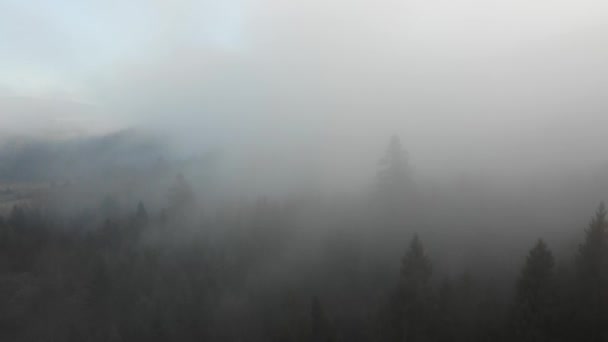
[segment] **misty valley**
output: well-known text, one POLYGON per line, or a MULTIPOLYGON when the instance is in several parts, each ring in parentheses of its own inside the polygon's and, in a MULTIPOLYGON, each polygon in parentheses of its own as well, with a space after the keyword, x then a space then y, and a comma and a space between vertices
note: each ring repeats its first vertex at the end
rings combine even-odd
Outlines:
POLYGON ((210 152, 194 158, 173 157, 159 141, 130 130, 98 137, 58 141, 15 141, 2 145, 0 157, 0 341, 498 341, 608 341, 608 217, 601 195, 607 195, 605 167, 589 176, 582 176, 541 187, 493 187, 471 178, 458 178, 439 184, 420 180, 399 137, 391 137, 385 151, 379 151, 375 174, 370 175, 370 184, 346 193, 306 188, 262 195, 242 191, 221 178, 220 157, 210 152))
POLYGON ((608 342, 608 114, 608 0, 0 0, 0 342, 583 342, 608 342))

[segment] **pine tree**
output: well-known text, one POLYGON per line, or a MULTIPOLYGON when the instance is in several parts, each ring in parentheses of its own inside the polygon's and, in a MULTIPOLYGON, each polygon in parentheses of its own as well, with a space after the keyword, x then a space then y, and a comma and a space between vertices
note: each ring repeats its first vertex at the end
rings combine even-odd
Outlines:
POLYGON ((579 285, 578 289, 580 309, 578 311, 581 334, 589 341, 605 341, 608 336, 608 330, 605 323, 608 316, 608 241, 607 237, 608 223, 606 219, 606 209, 603 200, 585 231, 585 241, 579 248, 579 254, 577 260, 577 266, 579 285))
POLYGON ((398 287, 391 300, 389 319, 389 329, 387 338, 396 341, 424 341, 429 339, 431 334, 432 324, 431 320, 432 316, 433 302, 430 280, 432 273, 432 266, 430 260, 426 255, 423 247, 418 235, 414 235, 408 251, 401 261, 400 279, 398 287))
POLYGON ((407 152, 402 146, 398 136, 393 136, 390 140, 385 156, 381 159, 380 164, 381 168, 378 173, 378 185, 379 191, 390 199, 395 200, 403 199, 412 189, 411 171, 409 165, 407 152))
POLYGON ((606 220, 606 210, 603 200, 596 211, 595 215, 590 222, 585 232, 585 241, 579 248, 578 265, 579 277, 583 280, 590 286, 598 286, 603 285, 606 281, 606 269, 608 253, 607 248, 607 235, 608 223, 606 220))
POLYGON ((528 255, 517 284, 512 315, 512 332, 519 341, 554 341, 556 305, 556 293, 554 273, 554 257, 542 239, 538 241, 530 251, 528 255))
POLYGON ((455 279, 446 278, 442 283, 437 294, 437 310, 434 321, 436 336, 438 341, 471 341, 476 339, 476 333, 478 329, 477 319, 480 306, 479 303, 479 292, 474 287, 472 276, 468 272, 464 272, 455 279))
POLYGON ((427 287, 432 273, 432 266, 430 260, 426 255, 422 243, 417 234, 415 234, 410 244, 410 248, 402 260, 401 265, 401 278, 405 286, 416 288, 422 288, 427 287))

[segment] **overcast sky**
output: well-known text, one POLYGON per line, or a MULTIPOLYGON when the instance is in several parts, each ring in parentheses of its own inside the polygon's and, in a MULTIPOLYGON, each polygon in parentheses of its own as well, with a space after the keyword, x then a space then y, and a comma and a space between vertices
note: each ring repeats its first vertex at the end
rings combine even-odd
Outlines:
POLYGON ((439 173, 446 169, 499 171, 507 174, 528 169, 543 170, 604 161, 608 157, 606 139, 608 96, 608 2, 588 0, 249 0, 189 1, 132 0, 46 1, 0 0, 0 132, 57 135, 78 132, 97 132, 126 127, 145 127, 171 136, 181 148, 194 149, 215 146, 273 157, 323 163, 323 172, 338 172, 332 162, 359 169, 377 158, 391 134, 400 134, 419 172, 439 173))

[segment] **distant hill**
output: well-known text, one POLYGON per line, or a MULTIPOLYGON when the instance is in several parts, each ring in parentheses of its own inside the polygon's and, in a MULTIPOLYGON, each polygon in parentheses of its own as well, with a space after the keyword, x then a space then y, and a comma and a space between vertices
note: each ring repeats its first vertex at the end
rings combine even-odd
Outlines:
POLYGON ((0 181, 8 182, 15 181, 56 181, 78 179, 84 175, 88 177, 99 175, 119 169, 125 170, 149 167, 152 164, 168 158, 168 153, 165 145, 156 138, 139 133, 133 130, 123 130, 118 132, 100 136, 57 140, 45 138, 32 139, 28 138, 14 138, 8 139, 0 145, 0 181))
POLYGON ((2 121, 0 128, 0 142, 3 142, 6 136, 17 136, 15 135, 42 137, 46 139, 68 139, 86 136, 104 134, 117 130, 118 125, 110 119, 108 115, 103 115, 100 108, 89 103, 57 98, 45 98, 22 96, 0 96, 0 114, 2 121))

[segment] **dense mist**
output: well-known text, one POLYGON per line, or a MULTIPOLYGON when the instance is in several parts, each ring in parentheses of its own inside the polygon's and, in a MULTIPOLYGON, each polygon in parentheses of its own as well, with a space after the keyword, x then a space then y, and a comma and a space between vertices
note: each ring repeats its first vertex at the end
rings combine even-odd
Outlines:
POLYGON ((393 0, 366 1, 186 0, 170 1, 1 1, 0 6, 0 341, 608 341, 608 218, 603 200, 608 197, 607 102, 603 91, 608 74, 608 6, 599 1, 393 0))

